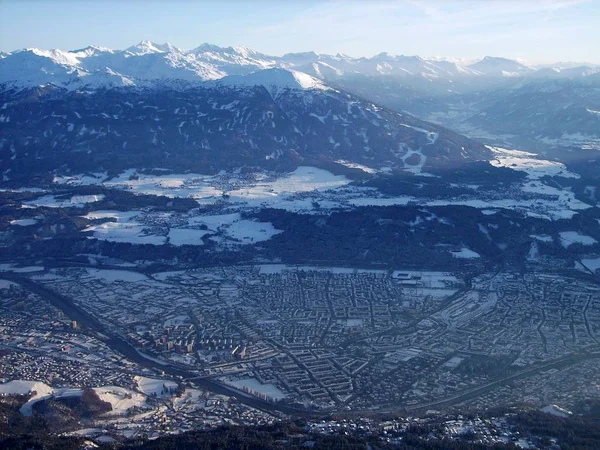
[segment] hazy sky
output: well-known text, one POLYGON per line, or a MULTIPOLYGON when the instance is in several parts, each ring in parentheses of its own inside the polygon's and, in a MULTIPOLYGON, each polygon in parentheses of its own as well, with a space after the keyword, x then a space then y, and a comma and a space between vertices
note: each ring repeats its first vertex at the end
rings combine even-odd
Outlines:
POLYGON ((142 40, 151 40, 159 43, 168 42, 185 49, 193 48, 204 42, 225 46, 244 45, 269 54, 314 50, 323 53, 344 53, 354 56, 370 56, 384 51, 393 54, 474 58, 490 55, 525 59, 533 63, 555 61, 585 61, 600 63, 600 1, 596 0, 430 0, 373 0, 351 1, 281 0, 213 1, 171 0, 167 1, 139 0, 0 0, 0 50, 7 51, 28 47, 74 49, 92 44, 113 48, 125 48, 142 40))

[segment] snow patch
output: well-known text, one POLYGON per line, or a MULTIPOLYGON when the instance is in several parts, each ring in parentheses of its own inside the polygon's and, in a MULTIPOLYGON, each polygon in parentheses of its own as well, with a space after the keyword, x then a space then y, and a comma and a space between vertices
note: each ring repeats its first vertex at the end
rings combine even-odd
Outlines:
POLYGON ((529 179, 534 180, 539 179, 545 176, 559 176, 567 178, 581 178, 578 174, 568 171, 565 165, 559 162, 546 160, 537 158, 537 154, 523 151, 506 149, 498 147, 487 146, 494 154, 496 159, 489 162, 496 167, 506 167, 515 170, 526 172, 529 179))
POLYGON ((597 243, 596 239, 587 235, 583 235, 575 231, 568 231, 564 232, 559 233, 562 245, 565 249, 574 244, 593 245, 597 243))
POLYGON ((464 247, 459 250, 452 250, 451 253, 453 257, 463 259, 473 259, 480 258, 479 254, 465 247, 464 247))
POLYGON ((137 376, 133 378, 136 381, 139 391, 149 396, 162 397, 171 396, 177 388, 177 383, 172 381, 166 380, 154 379, 141 376, 137 376))

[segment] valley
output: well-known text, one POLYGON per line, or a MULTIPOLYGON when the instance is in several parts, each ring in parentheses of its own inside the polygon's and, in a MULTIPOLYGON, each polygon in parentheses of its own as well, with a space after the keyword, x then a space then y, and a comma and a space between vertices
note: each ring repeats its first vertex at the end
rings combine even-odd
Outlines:
POLYGON ((91 46, 73 51, 28 49, 0 55, 0 414, 15 429, 71 442, 138 447, 201 434, 203 440, 246 433, 273 437, 275 448, 327 442, 330 436, 359 436, 386 449, 408 441, 450 447, 467 441, 488 448, 556 448, 522 424, 553 422, 585 429, 600 400, 600 203, 598 67, 537 67, 495 56, 469 62, 382 53, 365 59, 309 52, 271 56, 246 48, 204 44, 190 51, 145 41, 121 51, 91 46))

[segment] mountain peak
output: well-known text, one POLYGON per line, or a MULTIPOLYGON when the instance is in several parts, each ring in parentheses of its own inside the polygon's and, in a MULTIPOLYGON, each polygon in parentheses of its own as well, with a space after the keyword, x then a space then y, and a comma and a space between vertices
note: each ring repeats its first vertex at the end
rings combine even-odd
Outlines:
POLYGON ((47 58, 56 64, 69 66, 73 66, 78 64, 79 62, 76 56, 68 52, 57 49, 44 50, 36 48, 29 48, 14 52, 13 51, 12 55, 18 55, 22 56, 27 55, 34 55, 34 57, 40 57, 47 58))
POLYGON ((520 76, 523 74, 536 70, 516 60, 500 57, 487 56, 471 65, 468 67, 481 73, 488 75, 505 76, 513 77, 514 76, 520 76))
POLYGON ((86 57, 95 55, 101 53, 109 53, 113 54, 114 50, 104 47, 91 45, 80 49, 69 50, 71 51, 67 52, 73 54, 79 57, 86 57))
POLYGON ((308 51, 306 52, 293 52, 284 54, 282 58, 286 59, 287 58, 318 58, 319 54, 313 51, 308 51))
POLYGON ((241 56, 245 58, 252 56, 259 55, 260 53, 250 48, 245 46, 227 47, 220 47, 220 46, 208 43, 203 43, 190 52, 196 54, 201 53, 206 53, 229 54, 236 54, 241 56))
POLYGON ((224 48, 219 46, 205 42, 200 45, 192 50, 190 51, 193 53, 216 52, 221 52, 224 48))
POLYGON ((163 44, 158 44, 148 40, 144 40, 139 43, 126 49, 129 52, 138 55, 150 54, 155 53, 169 53, 175 51, 179 51, 179 49, 171 44, 167 42, 163 44))

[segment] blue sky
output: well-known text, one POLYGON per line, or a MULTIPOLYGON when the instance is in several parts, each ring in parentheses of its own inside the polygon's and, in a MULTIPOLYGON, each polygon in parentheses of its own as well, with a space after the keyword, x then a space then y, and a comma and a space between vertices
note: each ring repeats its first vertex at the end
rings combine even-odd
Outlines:
POLYGON ((393 54, 474 58, 490 55, 520 58, 534 63, 556 61, 585 61, 600 63, 600 1, 594 0, 364 0, 360 1, 338 0, 246 0, 197 1, 187 0, 154 1, 150 0, 0 0, 0 51, 10 51, 26 47, 76 49, 92 44, 113 48, 124 48, 146 39, 161 43, 168 41, 181 48, 193 48, 204 42, 225 46, 244 45, 265 53, 276 55, 290 52, 314 50, 323 53, 344 53, 354 56, 370 56, 384 51, 393 54))

